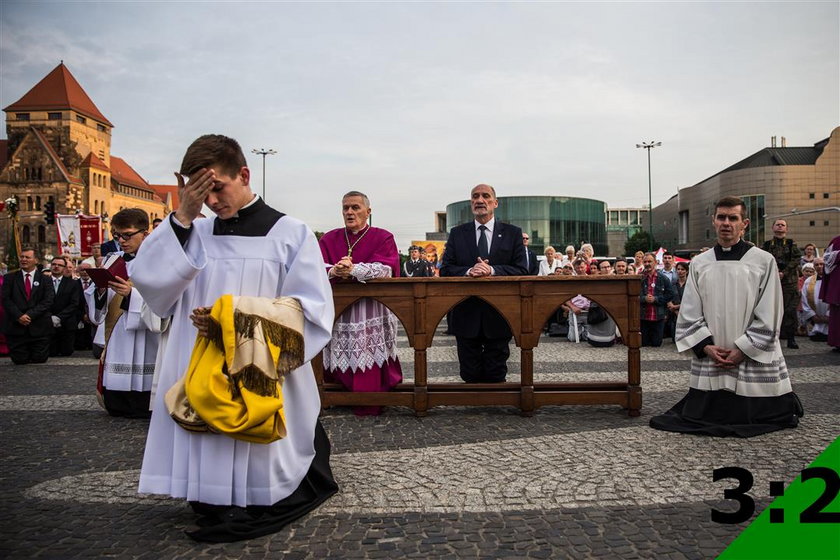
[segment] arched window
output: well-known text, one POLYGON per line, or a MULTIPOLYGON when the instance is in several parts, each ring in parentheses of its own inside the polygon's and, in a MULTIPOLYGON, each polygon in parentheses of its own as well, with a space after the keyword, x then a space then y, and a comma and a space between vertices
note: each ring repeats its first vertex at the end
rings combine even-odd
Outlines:
POLYGON ((94 205, 94 214, 98 215, 99 213, 99 201, 97 200, 94 205))
POLYGON ((36 210, 40 210, 42 209, 41 202, 41 198, 40 196, 36 196, 36 210))
POLYGON ((21 230, 21 241, 23 244, 27 244, 31 243, 31 239, 30 228, 28 225, 24 225, 21 230))
POLYGON ((27 210, 34 210, 34 203, 33 198, 32 196, 28 196, 27 199, 27 210))
POLYGON ((42 225, 38 225, 38 242, 41 243, 46 243, 46 226, 42 225))

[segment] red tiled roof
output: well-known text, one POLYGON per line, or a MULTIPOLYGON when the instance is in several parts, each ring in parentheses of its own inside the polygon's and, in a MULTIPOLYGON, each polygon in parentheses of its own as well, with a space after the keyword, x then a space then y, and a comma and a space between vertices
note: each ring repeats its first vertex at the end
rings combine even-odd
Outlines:
POLYGON ((128 164, 121 158, 111 155, 111 177, 119 182, 118 183, 142 188, 146 189, 150 188, 149 184, 128 164))
POLYGON ((92 167, 100 169, 107 171, 110 171, 106 164, 91 151, 86 158, 82 161, 81 167, 92 167))
POLYGON ((8 152, 7 154, 8 146, 8 140, 0 140, 0 171, 3 170, 8 161, 8 152))
POLYGON ((161 199, 165 202, 168 194, 171 194, 172 200, 172 209, 177 210, 179 206, 178 185, 160 185, 150 184, 149 186, 154 190, 161 199))
POLYGON ((52 71, 25 94, 16 102, 6 107, 4 111, 58 110, 65 109, 71 109, 109 126, 113 127, 112 123, 102 114, 74 77, 62 62, 52 71))

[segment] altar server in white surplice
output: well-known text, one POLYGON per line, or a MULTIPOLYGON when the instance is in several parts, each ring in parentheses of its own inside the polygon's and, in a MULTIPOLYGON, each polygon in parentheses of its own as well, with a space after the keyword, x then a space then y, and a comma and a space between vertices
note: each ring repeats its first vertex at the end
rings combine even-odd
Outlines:
POLYGON ((100 370, 97 386, 97 392, 100 402, 110 415, 135 418, 148 418, 150 414, 150 397, 160 333, 166 322, 152 313, 141 313, 144 301, 137 289, 132 287, 130 280, 133 275, 135 256, 148 235, 149 225, 148 213, 139 208, 126 208, 114 215, 111 222, 114 238, 119 240, 121 251, 117 252, 126 263, 129 281, 120 278, 115 282, 110 282, 108 289, 98 289, 92 282, 85 293, 90 319, 95 324, 100 325, 105 349, 100 358, 100 370))
POLYGON ((717 202, 713 223, 717 234, 717 243, 713 250, 704 252, 692 260, 677 320, 675 341, 679 352, 693 352, 689 393, 669 411, 650 420, 651 427, 664 430, 707 435, 749 437, 785 428, 796 427, 804 409, 792 389, 789 374, 779 341, 783 309, 781 286, 775 260, 771 255, 742 240, 742 235, 749 222, 745 217, 745 205, 740 198, 726 197, 717 202))
POLYGON ((179 175, 180 205, 148 238, 136 260, 133 281, 155 314, 172 317, 166 345, 162 351, 157 389, 140 478, 139 492, 185 498, 200 516, 197 529, 186 532, 194 539, 209 542, 231 542, 272 533, 314 508, 338 490, 329 467, 330 442, 318 419, 321 406, 316 382, 309 361, 329 342, 334 318, 332 295, 316 239, 308 226, 269 207, 249 189, 250 172, 238 142, 216 134, 198 138, 186 151, 179 175), (206 334, 208 316, 196 311, 211 307, 224 294, 270 298, 285 296, 299 300, 303 312, 304 364, 284 377, 282 394, 287 436, 271 443, 251 443, 217 433, 189 431, 174 422, 164 402, 165 394, 187 371, 197 332, 206 334), (198 219, 203 202, 217 215, 214 219, 198 219))
POLYGON ((809 328, 809 337, 813 342, 827 342, 829 332, 828 328, 830 317, 830 305, 820 298, 821 291, 824 278, 824 258, 815 256, 813 263, 815 274, 805 279, 801 292, 802 310, 800 314, 801 319, 809 328))

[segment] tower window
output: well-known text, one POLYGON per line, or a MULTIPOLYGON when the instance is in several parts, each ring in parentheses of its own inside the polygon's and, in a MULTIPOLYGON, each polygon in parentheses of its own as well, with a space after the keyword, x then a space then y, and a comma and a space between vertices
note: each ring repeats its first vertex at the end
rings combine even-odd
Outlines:
POLYGON ((30 119, 30 113, 16 113, 16 120, 23 121, 29 121, 30 119))
POLYGON ((76 121, 82 124, 86 124, 86 118, 80 115, 76 115, 76 121))
POLYGON ((97 130, 101 132, 106 132, 107 130, 105 126, 101 124, 97 123, 97 130))
POLYGON ((62 113, 58 112, 49 112, 48 115, 48 120, 61 120, 62 117, 62 113))

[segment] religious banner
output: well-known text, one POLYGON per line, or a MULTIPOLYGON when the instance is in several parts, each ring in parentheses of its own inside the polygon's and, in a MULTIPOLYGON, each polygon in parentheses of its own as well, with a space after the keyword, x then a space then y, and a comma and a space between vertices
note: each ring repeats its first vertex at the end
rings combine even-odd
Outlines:
POLYGON ((412 245, 418 245, 424 252, 424 258, 433 264, 435 276, 439 276, 439 270, 442 263, 442 258, 446 243, 445 241, 440 241, 417 240, 412 241, 412 245))
POLYGON ((92 244, 101 243, 101 236, 99 223, 101 219, 97 216, 75 215, 66 215, 56 214, 56 221, 58 237, 59 254, 67 255, 73 258, 80 258, 92 255, 92 244))

